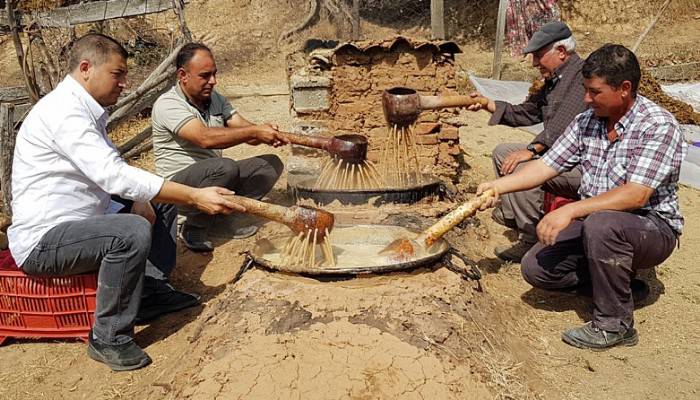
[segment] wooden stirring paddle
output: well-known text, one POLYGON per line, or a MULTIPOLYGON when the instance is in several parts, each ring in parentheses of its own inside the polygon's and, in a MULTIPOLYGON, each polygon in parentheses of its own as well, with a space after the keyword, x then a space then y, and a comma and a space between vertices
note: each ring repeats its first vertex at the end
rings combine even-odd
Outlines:
POLYGON ((413 239, 407 238, 400 238, 393 241, 378 253, 381 255, 392 255, 396 258, 402 260, 410 259, 419 249, 428 249, 440 238, 451 229, 465 219, 475 214, 480 207, 490 198, 495 196, 495 190, 489 189, 473 200, 464 203, 442 218, 426 230, 413 239))
POLYGON ((329 212, 315 208, 295 205, 290 207, 267 203, 249 198, 236 195, 224 195, 230 198, 235 202, 246 208, 245 212, 263 217, 283 224, 287 226, 296 234, 310 232, 317 230, 317 240, 320 244, 325 238, 326 234, 332 231, 334 223, 334 215, 329 212))

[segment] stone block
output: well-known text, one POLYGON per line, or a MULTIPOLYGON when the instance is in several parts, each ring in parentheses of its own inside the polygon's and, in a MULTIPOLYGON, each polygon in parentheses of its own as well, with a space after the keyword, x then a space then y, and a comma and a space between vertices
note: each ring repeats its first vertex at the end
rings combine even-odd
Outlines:
POLYGON ((286 166, 289 174, 300 175, 318 176, 320 174, 322 162, 323 158, 315 158, 307 157, 303 156, 291 155, 288 159, 286 166))
POLYGON ((316 76, 296 74, 291 77, 292 102, 294 110, 298 113, 309 113, 328 110, 330 107, 330 97, 331 79, 325 76, 316 76))

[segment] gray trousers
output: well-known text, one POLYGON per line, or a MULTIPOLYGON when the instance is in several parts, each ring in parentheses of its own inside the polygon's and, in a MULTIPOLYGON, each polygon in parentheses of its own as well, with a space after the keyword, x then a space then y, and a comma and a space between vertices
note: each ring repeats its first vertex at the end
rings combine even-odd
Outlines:
MULTIPOLYGON (((579 168, 565 172, 547 182, 541 187, 529 190, 505 194, 501 196, 501 208, 505 218, 515 220, 521 236, 520 240, 529 243, 537 242, 536 227, 544 214, 543 205, 544 190, 560 196, 572 198, 578 198, 578 189, 580 185, 581 175, 579 168)), ((501 165, 507 156, 514 151, 526 149, 526 144, 518 143, 505 143, 497 145, 492 154, 492 158, 495 172, 498 177, 504 176, 500 173, 501 165)), ((516 171, 523 168, 526 163, 521 163, 516 167, 516 171)))
MULTIPOLYGON (((171 180, 175 182, 199 188, 213 186, 225 187, 233 191, 238 195, 260 200, 269 192, 277 181, 284 168, 282 161, 275 155, 267 154, 238 161, 227 158, 215 158, 199 161, 175 174, 171 180)), ((180 207, 179 212, 187 217, 186 225, 198 228, 206 228, 210 226, 216 217, 204 213, 190 207, 180 207)))
POLYGON ((153 226, 143 217, 128 213, 132 204, 129 200, 115 199, 125 204, 124 213, 92 217, 81 220, 60 223, 45 234, 20 268, 29 275, 46 276, 76 275, 98 271, 98 285, 96 298, 95 322, 92 336, 101 342, 111 344, 122 344, 132 340, 134 321, 139 308, 145 282, 146 290, 155 290, 158 282, 167 279, 175 264, 176 250, 174 235, 175 220, 177 213, 175 205, 155 204, 156 220, 153 226))
POLYGON ((613 211, 595 212, 584 219, 575 221, 560 233, 555 244, 549 247, 537 242, 522 259, 522 274, 525 280, 535 287, 546 289, 565 289, 588 283, 592 286, 594 311, 593 319, 602 330, 616 332, 633 326, 633 302, 630 284, 635 270, 654 267, 669 257, 677 243, 677 236, 667 223, 653 212, 640 211, 636 213, 613 211))

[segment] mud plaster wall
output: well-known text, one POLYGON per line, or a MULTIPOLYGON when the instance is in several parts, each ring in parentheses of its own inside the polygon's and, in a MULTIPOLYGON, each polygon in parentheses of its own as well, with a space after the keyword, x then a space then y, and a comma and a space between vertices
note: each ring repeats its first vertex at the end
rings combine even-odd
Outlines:
MULTIPOLYGON (((427 49, 414 49, 407 47, 397 49, 393 52, 383 48, 364 51, 345 51, 336 53, 331 73, 331 91, 329 111, 301 117, 305 119, 320 120, 332 133, 358 133, 367 136, 370 142, 368 157, 371 161, 379 162, 380 147, 387 136, 387 125, 384 119, 381 103, 382 90, 396 86, 404 86, 416 89, 422 95, 457 95, 453 58, 451 54, 439 54, 427 49)), ((446 117, 455 116, 454 111, 426 112, 421 113, 418 123, 435 123, 428 128, 418 129, 425 135, 420 135, 417 141, 423 145, 418 148, 421 163, 429 173, 453 180, 457 179, 460 168, 460 154, 458 128, 443 121, 446 117)))

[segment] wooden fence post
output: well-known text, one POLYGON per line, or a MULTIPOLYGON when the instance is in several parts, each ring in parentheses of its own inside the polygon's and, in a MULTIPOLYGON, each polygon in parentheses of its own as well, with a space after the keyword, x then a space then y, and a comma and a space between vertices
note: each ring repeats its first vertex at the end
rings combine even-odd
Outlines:
POLYGON ((431 30, 433 39, 445 39, 446 35, 445 33, 444 16, 444 0, 431 0, 431 6, 430 4, 431 14, 431 30))
POLYGON ((11 182, 12 164, 16 135, 14 127, 14 112, 15 106, 11 103, 0 103, 0 187, 2 191, 3 199, 3 203, 2 212, 10 218, 12 214, 11 205, 11 182))
POLYGON ((352 0, 352 7, 351 11, 352 19, 351 25, 352 31, 351 36, 352 34, 352 40, 359 40, 361 37, 361 32, 360 25, 361 21, 360 14, 360 0, 352 0))
POLYGON ((503 53, 503 36, 505 36, 506 30, 506 10, 508 7, 508 0, 500 0, 498 4, 498 22, 496 25, 496 43, 494 44, 493 55, 493 68, 491 71, 491 78, 496 79, 501 79, 501 53, 503 53))

